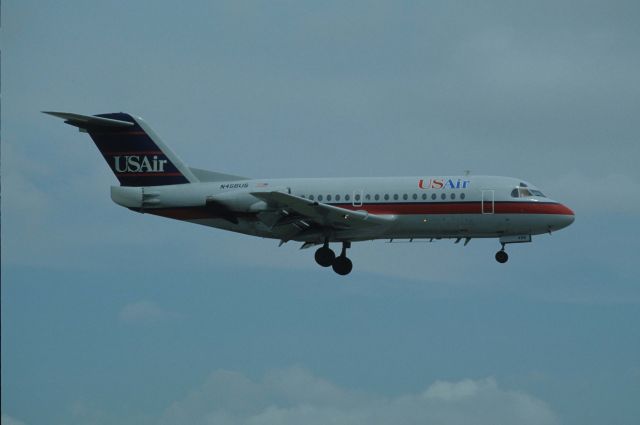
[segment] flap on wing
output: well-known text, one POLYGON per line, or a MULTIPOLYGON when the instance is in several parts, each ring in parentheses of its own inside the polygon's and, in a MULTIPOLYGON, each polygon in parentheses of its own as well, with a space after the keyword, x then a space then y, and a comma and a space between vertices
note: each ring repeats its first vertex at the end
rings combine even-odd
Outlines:
POLYGON ((390 216, 372 215, 365 211, 355 211, 309 200, 304 198, 280 192, 273 192, 252 192, 252 195, 263 200, 269 204, 274 204, 282 208, 288 208, 304 216, 317 223, 325 226, 341 228, 341 229, 362 226, 370 226, 387 225, 391 223, 395 220, 395 216, 390 216))

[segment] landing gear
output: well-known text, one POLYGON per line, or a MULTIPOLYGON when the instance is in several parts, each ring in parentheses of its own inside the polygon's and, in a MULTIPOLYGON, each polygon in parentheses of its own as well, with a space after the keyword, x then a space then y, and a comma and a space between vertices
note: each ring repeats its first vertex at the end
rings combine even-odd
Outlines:
POLYGON ((505 251, 505 245, 503 242, 502 247, 502 249, 495 254, 495 257, 496 261, 502 264, 502 263, 506 263, 508 260, 508 255, 505 251))
POLYGON ((497 252, 495 256, 496 260, 500 263, 506 263, 509 257, 505 250, 505 244, 525 243, 529 243, 533 240, 530 234, 516 234, 514 235, 501 236, 499 239, 501 246, 501 250, 497 252))
POLYGON ((340 255, 336 257, 334 251, 329 248, 328 242, 327 240, 323 246, 316 250, 315 255, 315 259, 318 264, 323 267, 327 267, 331 266, 336 273, 340 275, 346 275, 350 273, 353 267, 352 261, 346 256, 346 251, 350 246, 350 242, 343 242, 342 250, 340 255))
POLYGON ((508 260, 508 254, 503 250, 501 250, 497 252, 495 256, 497 262, 498 261, 500 263, 506 263, 508 260))
POLYGON ((326 243, 315 252, 315 259, 318 264, 323 267, 327 267, 331 266, 334 262, 336 257, 334 251, 330 249, 327 241, 326 243))
POLYGON ((352 262, 348 257, 344 256, 337 257, 332 266, 333 270, 340 275, 346 275, 350 273, 353 267, 352 262))
POLYGON ((332 266, 335 272, 340 275, 346 275, 350 273, 353 267, 352 261, 346 256, 346 251, 349 246, 350 248, 350 242, 343 242, 342 250, 340 256, 336 258, 332 266))

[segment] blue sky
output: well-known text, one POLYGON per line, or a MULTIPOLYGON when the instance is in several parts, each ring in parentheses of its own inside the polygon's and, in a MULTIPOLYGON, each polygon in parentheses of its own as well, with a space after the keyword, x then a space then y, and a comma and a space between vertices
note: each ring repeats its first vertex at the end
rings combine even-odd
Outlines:
POLYGON ((194 2, 178 7, 174 2, 18 2, 2 4, 2 424, 211 423, 427 423, 635 424, 640 414, 640 293, 636 271, 640 206, 639 136, 640 10, 636 2, 338 2, 194 2), (529 180, 576 211, 576 223, 555 235, 536 237, 534 243, 510 247, 510 262, 502 266, 493 260, 497 242, 473 240, 466 248, 446 241, 430 244, 359 243, 350 251, 356 270, 345 279, 317 267, 309 250, 159 218, 132 213, 111 203, 108 187, 117 183, 88 137, 39 112, 44 109, 94 114, 121 110, 139 115, 191 166, 256 177, 421 175, 472 173, 516 176, 529 180))

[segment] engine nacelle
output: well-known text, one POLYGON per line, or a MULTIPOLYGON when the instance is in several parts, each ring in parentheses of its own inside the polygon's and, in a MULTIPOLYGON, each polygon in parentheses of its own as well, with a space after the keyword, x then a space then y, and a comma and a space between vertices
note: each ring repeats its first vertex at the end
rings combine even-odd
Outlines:
POLYGON ((229 212, 258 213, 268 209, 268 204, 247 192, 234 191, 217 193, 207 186, 198 184, 174 185, 150 187, 111 186, 111 198, 117 204, 129 208, 140 208, 144 209, 203 206, 214 206, 229 212))
POLYGON ((233 212, 254 212, 261 211, 261 208, 266 208, 266 204, 249 193, 228 192, 207 196, 206 199, 207 203, 215 203, 223 205, 233 212))

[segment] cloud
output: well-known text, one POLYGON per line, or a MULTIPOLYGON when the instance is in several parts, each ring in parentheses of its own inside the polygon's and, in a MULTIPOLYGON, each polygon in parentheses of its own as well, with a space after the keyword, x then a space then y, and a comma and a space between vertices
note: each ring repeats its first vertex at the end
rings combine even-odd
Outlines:
POLYGON ((237 372, 221 371, 213 373, 202 386, 192 391, 183 399, 172 404, 163 414, 159 424, 187 423, 200 424, 304 424, 411 424, 434 423, 451 425, 473 423, 478 425, 487 424, 555 424, 559 422, 555 413, 542 401, 525 393, 501 388, 494 378, 475 380, 468 379, 456 382, 437 381, 421 392, 385 397, 344 389, 299 367, 270 372, 261 380, 255 381, 237 372))
POLYGON ((177 318, 178 316, 176 313, 165 310, 152 301, 143 300, 141 301, 125 305, 119 313, 118 317, 121 322, 131 324, 151 324, 177 318))

